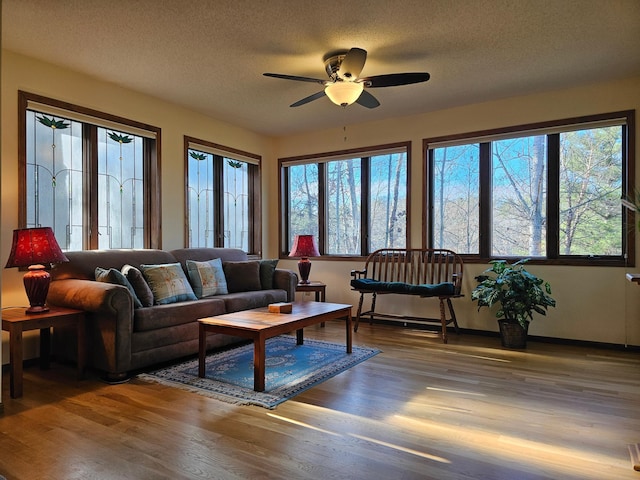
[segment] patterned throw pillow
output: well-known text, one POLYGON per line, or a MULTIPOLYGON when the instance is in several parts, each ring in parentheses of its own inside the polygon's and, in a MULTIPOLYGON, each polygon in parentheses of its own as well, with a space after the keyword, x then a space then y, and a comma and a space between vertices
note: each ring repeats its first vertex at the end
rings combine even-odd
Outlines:
POLYGON ((197 299, 179 262, 174 264, 146 265, 140 265, 140 269, 153 293, 154 301, 155 304, 167 304, 190 300, 197 300, 197 299))
POLYGON ((126 277, 121 272, 114 268, 106 269, 100 267, 96 267, 95 272, 95 277, 96 281, 114 284, 124 286, 129 290, 133 298, 134 308, 141 308, 142 304, 138 298, 133 287, 126 277))
POLYGON ((201 298, 228 293, 227 284, 222 265, 222 260, 218 258, 209 261, 201 262, 190 260, 186 260, 187 273, 195 294, 197 298, 201 298))
POLYGON ((124 265, 121 271, 130 283, 143 307, 149 307, 153 305, 154 300, 153 293, 150 288, 140 270, 133 266, 129 265, 124 265))
POLYGON ((264 259, 260 261, 260 273, 261 287, 265 290, 269 289, 273 289, 273 278, 276 267, 279 260, 277 259, 264 259))

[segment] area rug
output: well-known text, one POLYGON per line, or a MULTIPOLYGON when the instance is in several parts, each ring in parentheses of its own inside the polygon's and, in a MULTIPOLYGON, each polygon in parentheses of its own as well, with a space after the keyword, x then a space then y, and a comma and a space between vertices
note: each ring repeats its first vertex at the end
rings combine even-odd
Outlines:
POLYGON ((300 393, 380 353, 377 349, 353 346, 351 355, 346 353, 345 345, 310 339, 305 339, 303 345, 296 345, 296 337, 285 335, 266 340, 266 361, 265 392, 257 392, 253 390, 254 381, 253 368, 253 344, 248 344, 225 351, 209 354, 206 359, 206 378, 198 378, 198 358, 183 363, 148 373, 137 375, 139 379, 161 383, 194 392, 230 403, 242 405, 256 405, 271 409, 300 393))

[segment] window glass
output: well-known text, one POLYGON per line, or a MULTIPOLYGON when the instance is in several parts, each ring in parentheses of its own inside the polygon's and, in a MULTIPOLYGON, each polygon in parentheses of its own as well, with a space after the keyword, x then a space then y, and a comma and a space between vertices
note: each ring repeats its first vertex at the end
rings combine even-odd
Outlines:
POLYGON ((607 127, 582 130, 560 134, 560 254, 565 255, 622 255, 622 210, 619 203, 622 193, 622 127, 607 127))
POLYGON ((144 248, 144 195, 143 168, 143 141, 142 137, 98 127, 98 197, 100 202, 98 212, 98 227, 99 231, 98 244, 99 249, 130 248, 144 248))
POLYGON ((547 175, 546 136, 534 136, 492 142, 492 178, 491 182, 492 202, 492 225, 491 232, 493 256, 544 256, 546 252, 546 215, 547 175))
POLYGON ((294 236, 300 234, 312 234, 317 240, 319 231, 319 219, 318 215, 319 195, 318 164, 292 165, 288 170, 288 181, 289 185, 288 206, 289 213, 288 217, 289 245, 293 245, 294 236))
POLYGON ((369 252, 382 248, 402 248, 406 247, 407 205, 407 170, 406 153, 396 153, 374 156, 370 159, 370 200, 369 223, 370 227, 369 244, 369 252))
POLYGON ((26 228, 50 226, 53 230, 57 240, 63 250, 82 250, 83 202, 83 177, 82 124, 79 122, 27 110, 26 118, 26 228))
POLYGON ((331 152, 324 155, 318 155, 315 161, 304 158, 280 159, 285 178, 283 195, 286 218, 283 218, 283 252, 290 251, 295 234, 312 234, 317 238, 320 252, 324 255, 340 255, 365 256, 380 248, 405 248, 408 244, 408 191, 409 163, 408 159, 409 143, 363 148, 360 154, 350 152, 331 152))
POLYGON ((360 254, 361 248, 361 232, 360 228, 361 218, 361 162, 359 158, 355 159, 327 162, 327 242, 325 252, 329 254, 360 254))
POLYGON ((248 165, 249 164, 228 158, 224 158, 224 164, 223 177, 224 183, 223 187, 224 247, 229 248, 238 248, 249 252, 249 188, 248 165))
POLYGON ((621 202, 622 198, 637 200, 631 168, 633 159, 627 158, 628 145, 634 145, 633 130, 634 111, 628 111, 503 129, 503 133, 495 130, 470 134, 468 143, 459 137, 426 140, 429 178, 428 246, 448 248, 473 257, 469 260, 511 257, 522 257, 581 265, 629 265, 629 253, 635 242, 635 228, 621 202))
POLYGON ((458 253, 471 254, 478 254, 479 245, 479 144, 473 144, 438 148, 433 150, 432 160, 433 178, 432 213, 433 217, 433 247, 438 248, 448 248, 458 253))
POLYGON ((213 154, 189 150, 188 157, 188 184, 187 188, 189 225, 188 232, 188 247, 215 247, 215 232, 214 215, 216 203, 213 161, 213 154))
POLYGON ((207 147, 202 146, 202 150, 197 148, 188 148, 185 162, 187 169, 186 187, 188 203, 187 208, 187 244, 189 248, 210 247, 238 248, 248 253, 255 253, 255 247, 261 242, 253 237, 255 230, 259 228, 253 225, 261 218, 256 206, 251 204, 259 196, 251 192, 252 184, 256 182, 259 170, 258 166, 241 160, 207 151, 207 147))

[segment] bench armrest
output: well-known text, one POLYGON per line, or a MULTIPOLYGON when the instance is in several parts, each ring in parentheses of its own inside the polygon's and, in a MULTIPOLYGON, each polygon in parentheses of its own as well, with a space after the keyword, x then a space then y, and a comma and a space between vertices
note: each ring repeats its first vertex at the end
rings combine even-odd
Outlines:
POLYGON ((366 278, 367 272, 367 270, 365 269, 363 270, 351 270, 350 274, 353 279, 357 279, 366 278))

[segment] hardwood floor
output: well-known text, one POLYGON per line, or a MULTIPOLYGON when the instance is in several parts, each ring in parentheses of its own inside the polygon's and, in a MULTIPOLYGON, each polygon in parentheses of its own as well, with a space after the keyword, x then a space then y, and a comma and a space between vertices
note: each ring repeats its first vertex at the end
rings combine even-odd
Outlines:
MULTIPOLYGON (((87 380, 76 382, 74 366, 53 363, 51 370, 42 371, 36 366, 25 368, 24 398, 10 399, 7 374, 3 375, 4 414, 0 415, 0 473, 9 480, 134 479, 478 479, 503 480, 542 479, 640 479, 640 472, 633 471, 627 445, 640 442, 640 353, 530 342, 526 351, 502 350, 498 338, 451 334, 449 345, 444 345, 429 332, 363 323, 354 337, 354 345, 378 346, 382 353, 270 410, 231 405, 192 393, 135 379, 122 385, 106 385, 90 374, 87 380)), ((344 343, 344 323, 330 321, 324 329, 317 326, 305 329, 305 336, 344 343)))

